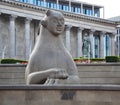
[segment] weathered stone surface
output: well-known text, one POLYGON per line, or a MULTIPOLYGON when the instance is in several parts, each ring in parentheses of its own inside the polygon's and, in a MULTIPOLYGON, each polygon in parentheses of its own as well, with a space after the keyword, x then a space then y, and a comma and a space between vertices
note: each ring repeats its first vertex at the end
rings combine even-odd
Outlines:
POLYGON ((90 86, 92 85, 84 86, 85 85, 79 86, 55 86, 57 87, 51 86, 36 86, 32 85, 34 86, 0 86, 0 104, 3 105, 51 105, 49 104, 54 105, 119 105, 120 103, 120 86, 118 85, 107 85, 101 86, 103 85, 95 86, 90 86), (75 93, 71 99, 70 96, 66 96, 66 100, 64 97, 64 100, 61 98, 65 92, 75 92, 75 93))
POLYGON ((29 62, 26 69, 26 83, 29 84, 44 84, 44 83, 48 85, 53 84, 76 84, 80 82, 78 75, 78 72, 75 64, 70 54, 64 46, 64 45, 60 36, 61 36, 64 30, 65 23, 63 14, 57 11, 48 10, 45 17, 44 18, 41 22, 40 34, 39 34, 37 42, 34 48, 30 57, 29 62))

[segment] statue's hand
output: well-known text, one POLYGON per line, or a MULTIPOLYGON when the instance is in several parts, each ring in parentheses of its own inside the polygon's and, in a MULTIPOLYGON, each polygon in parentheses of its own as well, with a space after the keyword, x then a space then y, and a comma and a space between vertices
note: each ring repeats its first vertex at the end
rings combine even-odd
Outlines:
POLYGON ((68 78, 68 74, 65 69, 54 68, 56 69, 52 69, 52 73, 50 74, 49 78, 60 79, 67 79, 68 78))

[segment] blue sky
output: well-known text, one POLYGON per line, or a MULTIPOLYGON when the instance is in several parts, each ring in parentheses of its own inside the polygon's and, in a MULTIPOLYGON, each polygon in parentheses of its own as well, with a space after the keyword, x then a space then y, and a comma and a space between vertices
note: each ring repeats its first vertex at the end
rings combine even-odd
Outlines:
POLYGON ((104 6, 105 14, 105 18, 108 18, 116 16, 120 16, 120 5, 119 0, 80 0, 78 1, 87 2, 92 4, 96 4, 99 5, 104 6))

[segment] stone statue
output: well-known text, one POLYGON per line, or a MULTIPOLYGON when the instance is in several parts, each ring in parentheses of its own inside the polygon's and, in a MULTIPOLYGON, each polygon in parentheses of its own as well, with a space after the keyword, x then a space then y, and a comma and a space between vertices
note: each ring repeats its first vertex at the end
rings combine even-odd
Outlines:
POLYGON ((30 58, 27 66, 25 75, 27 84, 44 84, 48 85, 53 84, 78 84, 80 80, 79 81, 78 72, 76 66, 71 56, 64 46, 63 41, 62 43, 61 35, 64 30, 65 25, 64 22, 64 18, 63 14, 57 11, 49 10, 48 10, 45 17, 44 18, 41 22, 40 29, 40 31, 37 42, 30 56, 30 58))
POLYGON ((85 34, 83 39, 83 43, 82 48, 83 54, 85 57, 89 57, 87 56, 91 54, 88 54, 91 52, 89 51, 91 46, 90 40, 88 35, 86 34, 85 34))

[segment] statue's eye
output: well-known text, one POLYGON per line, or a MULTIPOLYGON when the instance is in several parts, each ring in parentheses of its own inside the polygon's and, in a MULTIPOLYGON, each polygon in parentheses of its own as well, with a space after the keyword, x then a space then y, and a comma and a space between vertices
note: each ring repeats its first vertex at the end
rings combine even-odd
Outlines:
POLYGON ((64 23, 64 19, 61 19, 60 21, 63 25, 64 23))
POLYGON ((52 19, 53 24, 54 23, 57 23, 57 20, 56 19, 52 19))

